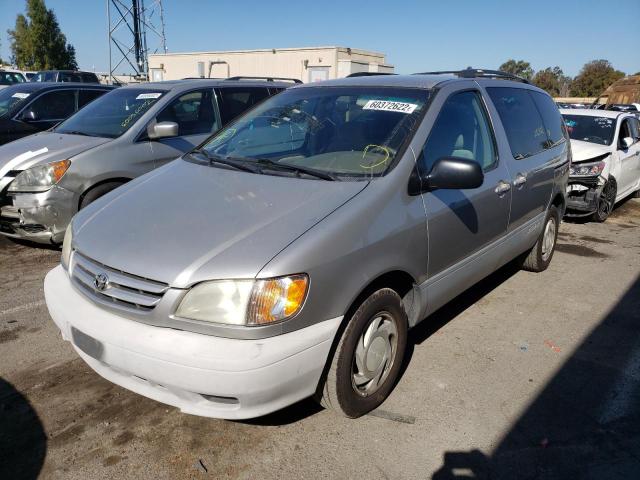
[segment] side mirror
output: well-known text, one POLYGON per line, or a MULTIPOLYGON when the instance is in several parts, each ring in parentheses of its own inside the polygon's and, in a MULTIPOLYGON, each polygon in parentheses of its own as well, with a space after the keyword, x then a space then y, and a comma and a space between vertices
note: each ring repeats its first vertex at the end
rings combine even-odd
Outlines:
POLYGON ((30 109, 25 111, 21 114, 20 119, 21 120, 28 123, 29 122, 33 122, 38 120, 38 118, 36 112, 30 109))
POLYGON ((410 195, 415 195, 427 191, 439 189, 471 189, 480 187, 484 180, 484 175, 482 169, 478 163, 471 160, 454 157, 444 157, 437 160, 434 164, 431 171, 422 181, 415 170, 410 177, 408 190, 410 195))
POLYGON ((621 147, 622 145, 623 149, 627 149, 631 147, 633 145, 634 141, 632 137, 626 137, 621 140, 621 147))
POLYGON ((179 127, 177 123, 173 122, 160 122, 152 125, 148 128, 147 133, 149 139, 154 140, 163 138, 167 138, 174 137, 178 136, 179 131, 179 127))

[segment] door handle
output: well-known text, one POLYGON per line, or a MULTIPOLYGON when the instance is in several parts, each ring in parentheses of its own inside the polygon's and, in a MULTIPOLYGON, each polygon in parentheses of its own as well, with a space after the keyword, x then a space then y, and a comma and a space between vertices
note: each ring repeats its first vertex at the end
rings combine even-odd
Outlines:
POLYGON ((511 184, 507 182, 503 181, 500 181, 496 187, 494 191, 498 196, 502 196, 506 194, 511 188, 511 184))
POLYGON ((523 174, 519 173, 518 173, 513 183, 515 187, 521 187, 526 183, 527 179, 523 174))

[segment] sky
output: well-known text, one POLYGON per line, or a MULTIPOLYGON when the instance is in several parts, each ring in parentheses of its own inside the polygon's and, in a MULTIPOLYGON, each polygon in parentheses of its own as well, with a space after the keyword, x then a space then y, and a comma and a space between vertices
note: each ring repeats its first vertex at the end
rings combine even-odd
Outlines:
MULTIPOLYGON (((333 45, 377 51, 387 54, 386 61, 396 67, 396 73, 409 73, 430 70, 460 69, 469 66, 492 69, 510 58, 527 60, 537 70, 558 65, 567 75, 575 76, 587 61, 605 58, 618 69, 630 74, 640 71, 640 0, 427 0, 417 1, 395 0, 343 1, 325 0, 308 1, 254 0, 235 1, 219 0, 163 0, 166 30, 168 52, 254 49, 333 45)), ((108 69, 108 53, 106 0, 46 0, 47 6, 55 11, 62 30, 76 49, 80 69, 103 71, 108 69)), ((7 59, 10 53, 7 29, 12 28, 17 14, 24 11, 25 0, 0 0, 0 57, 7 59)))

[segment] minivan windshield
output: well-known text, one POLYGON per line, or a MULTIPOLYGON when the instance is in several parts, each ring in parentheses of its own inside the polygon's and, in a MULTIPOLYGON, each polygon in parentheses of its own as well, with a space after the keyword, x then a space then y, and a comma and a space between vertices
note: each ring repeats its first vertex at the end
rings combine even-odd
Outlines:
POLYGON ((17 91, 13 88, 0 89, 0 117, 5 115, 27 99, 31 93, 30 91, 23 91, 25 92, 17 91))
POLYGON ((306 87, 289 89, 267 100, 223 129, 200 149, 216 164, 215 159, 240 162, 247 166, 256 167, 251 171, 276 172, 284 174, 318 172, 333 179, 343 177, 363 178, 382 175, 393 165, 396 157, 410 139, 426 106, 429 92, 423 88, 355 87, 306 87))
POLYGON ((563 116, 569 136, 571 139, 595 143, 601 145, 611 145, 615 133, 616 119, 612 118, 595 116, 565 114, 563 116))
POLYGON ((100 137, 115 138, 120 136, 133 126, 144 113, 166 93, 166 91, 137 88, 120 88, 106 94, 93 101, 56 127, 53 131, 60 133, 76 134, 100 137))

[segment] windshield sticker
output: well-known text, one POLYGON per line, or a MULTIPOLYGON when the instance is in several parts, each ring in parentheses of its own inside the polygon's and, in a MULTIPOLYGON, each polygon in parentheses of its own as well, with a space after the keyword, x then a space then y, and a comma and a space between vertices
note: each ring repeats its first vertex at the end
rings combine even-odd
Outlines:
POLYGON ((565 123, 567 127, 572 128, 576 126, 577 124, 578 123, 574 120, 566 120, 565 123))
POLYGON ((121 123, 121 127, 126 128, 133 121, 131 120, 137 119, 136 117, 147 107, 152 103, 150 100, 146 100, 140 105, 136 108, 136 110, 132 113, 121 123))
POLYGON ((159 92, 155 92, 153 93, 145 93, 139 94, 136 98, 136 100, 157 99, 163 94, 159 92))
POLYGON ((407 103, 395 101, 375 100, 370 100, 364 105, 363 110, 372 110, 385 111, 398 112, 402 113, 409 114, 413 113, 418 106, 417 104, 407 103))
POLYGON ((28 98, 30 94, 29 93, 25 93, 17 92, 12 95, 12 99, 13 98, 25 99, 28 98))

